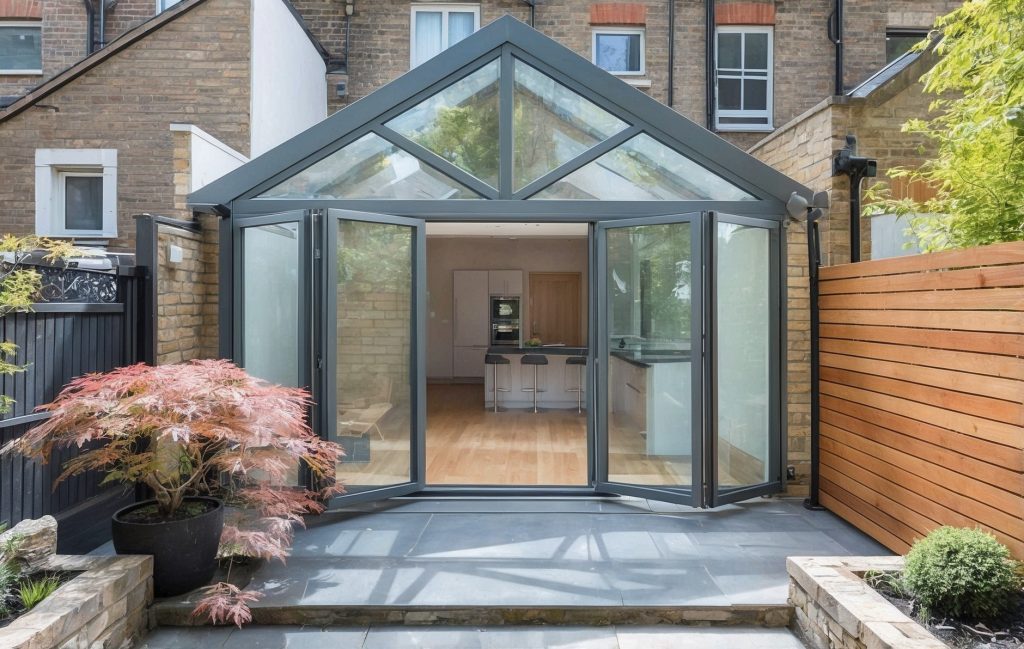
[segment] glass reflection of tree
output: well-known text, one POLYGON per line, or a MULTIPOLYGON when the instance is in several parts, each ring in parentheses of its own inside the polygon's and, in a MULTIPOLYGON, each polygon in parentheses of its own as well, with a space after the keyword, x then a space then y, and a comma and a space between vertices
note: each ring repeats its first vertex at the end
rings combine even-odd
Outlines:
POLYGON ((409 291, 411 280, 411 248, 412 242, 411 229, 407 227, 357 221, 344 221, 339 225, 338 250, 338 286, 370 285, 375 292, 385 293, 390 292, 409 291))
POLYGON ((474 101, 468 105, 444 107, 440 108, 433 123, 412 139, 422 146, 436 153, 461 168, 484 180, 490 180, 498 176, 499 121, 497 103, 492 101, 474 101))
POLYGON ((648 342, 677 342, 690 340, 692 265, 690 259, 690 228, 688 224, 668 224, 636 227, 609 231, 608 248, 609 331, 614 337, 637 336, 648 342))

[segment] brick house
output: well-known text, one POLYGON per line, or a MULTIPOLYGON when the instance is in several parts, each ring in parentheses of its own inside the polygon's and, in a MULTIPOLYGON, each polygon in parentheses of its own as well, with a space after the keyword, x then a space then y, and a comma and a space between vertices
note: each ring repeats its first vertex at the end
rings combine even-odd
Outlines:
MULTIPOLYGON (((40 220, 38 168, 53 164, 32 156, 37 148, 102 150, 118 139, 117 230, 114 245, 132 247, 134 213, 153 212, 188 220, 191 216, 184 197, 205 183, 196 181, 193 147, 210 145, 226 159, 206 172, 209 179, 266 150, 331 112, 345 108, 503 15, 514 16, 646 94, 814 189, 830 191, 833 207, 824 228, 828 262, 848 260, 846 178, 832 178, 831 159, 852 132, 860 137, 863 153, 897 163, 913 163, 913 143, 891 143, 903 120, 925 113, 927 102, 914 82, 928 59, 905 67, 869 93, 861 86, 924 35, 936 17, 960 4, 951 0, 837 2, 830 0, 605 3, 576 0, 487 0, 477 3, 437 3, 403 0, 281 0, 282 8, 294 8, 303 20, 290 19, 293 37, 261 48, 244 17, 264 0, 185 0, 178 3, 118 2, 103 18, 73 0, 9 1, 0 2, 0 29, 38 30, 40 63, 33 73, 0 75, 0 93, 17 97, 0 116, 0 170, 13 181, 0 188, 0 197, 9 208, 2 217, 5 230, 30 233, 40 220), (302 42, 308 58, 298 62, 310 100, 304 104, 279 91, 258 102, 253 74, 258 57, 283 43, 302 42), (122 107, 149 105, 158 78, 165 112, 135 140, 124 141, 139 120, 111 121, 111 114, 133 115, 122 107), (299 116, 276 112, 300 105, 310 109, 299 116), (167 62, 192 74, 166 74, 167 62), (306 28, 324 48, 310 46, 306 28), (260 128, 281 129, 262 138, 260 128), (842 26, 832 19, 842 6, 842 26)), ((162 281, 157 359, 169 361, 215 353, 218 324, 214 217, 202 216, 200 233, 161 230, 157 254, 162 281), (190 252, 189 269, 169 263, 165 257, 171 243, 190 252)), ((802 226, 787 228, 786 463, 796 469, 790 492, 800 494, 809 463, 809 311, 806 246, 802 226)), ((104 171, 107 158, 88 163, 104 171)))

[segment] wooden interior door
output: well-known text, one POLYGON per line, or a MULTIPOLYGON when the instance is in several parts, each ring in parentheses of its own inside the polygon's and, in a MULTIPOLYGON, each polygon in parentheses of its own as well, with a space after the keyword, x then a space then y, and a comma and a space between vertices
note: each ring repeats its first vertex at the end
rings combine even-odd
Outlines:
POLYGON ((544 344, 563 343, 568 346, 581 346, 581 275, 577 272, 531 272, 529 282, 529 327, 523 336, 524 341, 534 334, 538 334, 544 344))

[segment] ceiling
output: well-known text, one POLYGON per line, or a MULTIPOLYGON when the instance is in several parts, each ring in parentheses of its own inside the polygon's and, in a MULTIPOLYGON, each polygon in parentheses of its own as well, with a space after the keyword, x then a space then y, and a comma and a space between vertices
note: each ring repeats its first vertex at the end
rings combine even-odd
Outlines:
POLYGON ((449 237, 526 238, 530 237, 563 238, 571 238, 586 237, 588 233, 588 223, 552 223, 492 222, 485 223, 477 222, 427 222, 426 227, 426 236, 449 237))

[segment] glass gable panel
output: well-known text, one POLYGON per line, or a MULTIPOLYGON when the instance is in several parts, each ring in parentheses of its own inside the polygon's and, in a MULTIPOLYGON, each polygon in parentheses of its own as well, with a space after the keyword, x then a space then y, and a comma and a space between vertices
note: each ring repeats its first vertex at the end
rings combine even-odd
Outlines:
POLYGON ((410 154, 374 133, 368 133, 262 194, 259 198, 350 199, 474 199, 481 198, 477 193, 422 162, 410 154))
POLYGON ((754 196, 645 134, 640 134, 532 196, 531 199, 620 200, 720 200, 724 201, 757 200, 754 196))
POLYGON ((499 61, 495 60, 449 86, 388 122, 387 126, 420 145, 428 149, 494 187, 498 186, 499 148, 499 61))
POLYGON ((514 189, 518 190, 539 177, 577 156, 601 141, 627 128, 628 124, 535 68, 517 59, 515 65, 513 137, 514 141, 513 164, 514 189))

